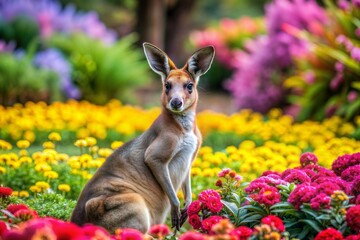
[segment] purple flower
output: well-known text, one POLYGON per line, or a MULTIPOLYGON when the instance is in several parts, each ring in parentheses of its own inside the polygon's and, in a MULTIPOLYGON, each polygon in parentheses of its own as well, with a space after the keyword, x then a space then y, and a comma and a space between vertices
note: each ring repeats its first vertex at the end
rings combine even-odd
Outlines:
POLYGON ((62 54, 58 50, 54 49, 49 49, 44 51, 37 53, 34 59, 34 64, 40 68, 51 70, 57 74, 60 80, 61 86, 65 94, 69 98, 79 98, 80 94, 79 89, 72 83, 71 78, 71 66, 66 60, 62 54))
POLYGON ((358 95, 356 91, 350 91, 348 94, 347 98, 350 103, 355 101, 358 97, 358 95))
POLYGON ((112 31, 106 28, 106 27, 99 19, 95 12, 83 13, 76 12, 76 10, 73 5, 66 6, 63 10, 58 1, 52 0, 14 0, 10 1, 6 0, 0 0, 0 14, 5 20, 9 21, 20 15, 26 16, 38 22, 41 32, 41 37, 47 37, 52 35, 53 33, 58 32, 69 33, 80 32, 84 33, 90 37, 101 40, 105 43, 110 44, 114 43, 116 39, 116 34, 112 31))
POLYGON ((350 53, 352 58, 357 61, 360 62, 360 48, 356 47, 352 48, 350 53))
POLYGON ((350 6, 349 2, 346 0, 339 0, 338 3, 339 8, 343 10, 348 10, 350 6))
POLYGON ((360 8, 360 0, 351 0, 352 3, 355 7, 360 8))

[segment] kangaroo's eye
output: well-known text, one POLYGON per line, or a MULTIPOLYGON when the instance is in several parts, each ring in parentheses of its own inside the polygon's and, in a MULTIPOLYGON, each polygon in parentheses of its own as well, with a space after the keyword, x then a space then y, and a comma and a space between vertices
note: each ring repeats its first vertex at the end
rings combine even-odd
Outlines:
POLYGON ((171 87, 171 84, 167 82, 165 84, 165 90, 166 94, 170 91, 171 87))
POLYGON ((189 93, 192 93, 194 85, 191 83, 190 83, 186 85, 186 87, 189 93))

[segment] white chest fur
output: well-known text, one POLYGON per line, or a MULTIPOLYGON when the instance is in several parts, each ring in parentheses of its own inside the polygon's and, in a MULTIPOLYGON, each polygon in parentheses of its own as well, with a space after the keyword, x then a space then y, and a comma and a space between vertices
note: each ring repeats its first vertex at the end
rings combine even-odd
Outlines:
POLYGON ((192 158, 197 148, 198 141, 197 137, 194 133, 193 126, 195 114, 192 114, 187 116, 178 116, 176 120, 182 125, 185 130, 185 132, 181 138, 179 142, 175 151, 176 152, 174 156, 169 165, 169 170, 174 188, 177 190, 181 187, 181 184, 186 176, 188 171, 190 170, 192 158))

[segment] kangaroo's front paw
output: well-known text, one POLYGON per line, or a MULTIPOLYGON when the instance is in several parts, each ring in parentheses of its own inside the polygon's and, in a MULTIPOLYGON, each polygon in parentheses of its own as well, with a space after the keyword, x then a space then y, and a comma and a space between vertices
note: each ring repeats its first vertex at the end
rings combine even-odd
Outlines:
POLYGON ((181 215, 180 206, 178 205, 176 206, 172 206, 171 209, 172 226, 173 229, 174 227, 176 230, 180 230, 181 225, 180 222, 181 215))

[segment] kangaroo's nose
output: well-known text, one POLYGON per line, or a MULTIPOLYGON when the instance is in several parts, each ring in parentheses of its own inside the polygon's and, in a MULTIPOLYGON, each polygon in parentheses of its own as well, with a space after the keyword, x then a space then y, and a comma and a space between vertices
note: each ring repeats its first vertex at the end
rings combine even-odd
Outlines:
POLYGON ((178 98, 173 98, 175 99, 172 99, 170 104, 172 108, 176 110, 180 108, 181 108, 182 104, 182 100, 178 98))

